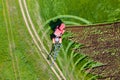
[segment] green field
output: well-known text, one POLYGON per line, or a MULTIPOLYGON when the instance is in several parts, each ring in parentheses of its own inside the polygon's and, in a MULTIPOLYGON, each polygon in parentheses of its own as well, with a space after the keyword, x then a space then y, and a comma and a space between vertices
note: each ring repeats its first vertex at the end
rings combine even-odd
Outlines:
MULTIPOLYGON (((93 23, 99 23, 110 22, 119 21, 120 19, 120 3, 119 5, 120 1, 118 0, 104 0, 100 1, 96 0, 73 0, 75 1, 71 0, 59 0, 61 1, 56 0, 52 0, 46 1, 47 0, 41 1, 42 0, 37 0, 40 6, 39 8, 40 14, 44 21, 45 19, 45 21, 53 17, 55 17, 59 15, 72 15, 76 16, 81 17, 93 23)), ((66 21, 66 19, 69 20, 73 20, 71 19, 65 18, 66 21)))
POLYGON ((33 43, 32 39, 29 34, 25 26, 26 26, 22 17, 19 6, 18 1, 14 0, 11 0, 7 1, 1 0, 0 5, 2 8, 0 14, 1 18, 0 27, 0 34, 1 32, 0 39, 0 80, 34 80, 38 79, 47 80, 51 77, 54 79, 56 79, 56 77, 52 72, 50 68, 46 62, 42 57, 43 56, 39 55, 40 53, 37 49, 33 43))
MULTIPOLYGON (((19 2, 16 0, 1 0, 0 3, 0 80, 57 80, 57 78, 50 68, 50 67, 45 60, 41 54, 42 53, 47 54, 44 52, 40 52, 34 43, 34 42, 27 29, 20 9, 19 2)), ((34 23, 35 27, 40 38, 41 38, 45 48, 46 48, 48 52, 52 49, 51 48, 52 43, 49 36, 52 32, 52 30, 50 30, 50 26, 48 24, 50 21, 59 18, 68 26, 69 25, 85 25, 101 23, 106 23, 120 21, 120 0, 100 0, 102 1, 96 0, 59 0, 61 1, 55 0, 26 0, 29 13, 33 23, 34 23)), ((73 49, 81 47, 82 45, 68 40, 67 37, 71 36, 71 34, 66 32, 64 36, 63 37, 63 46, 57 59, 57 63, 62 71, 67 80, 95 80, 100 76, 96 75, 95 75, 85 72, 85 69, 90 68, 91 68, 102 65, 102 63, 95 62, 85 55, 78 53, 74 53, 73 49)), ((42 50, 42 48, 44 46, 40 46, 42 50)))

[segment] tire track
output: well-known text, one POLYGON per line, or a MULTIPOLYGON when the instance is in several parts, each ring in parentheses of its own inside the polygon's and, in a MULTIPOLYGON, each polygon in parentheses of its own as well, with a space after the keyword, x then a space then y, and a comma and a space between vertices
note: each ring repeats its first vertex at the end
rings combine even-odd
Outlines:
MULTIPOLYGON (((17 80, 21 80, 19 67, 19 63, 17 58, 17 54, 16 56, 15 53, 14 54, 15 60, 17 72, 18 76, 17 75, 17 80)), ((10 26, 11 28, 11 34, 13 45, 13 49, 14 47, 13 52, 14 52, 15 48, 15 40, 14 39, 12 26, 10 26)), ((11 25, 12 21, 10 17, 10 14, 9 17, 9 21, 11 25)), ((9 9, 8 3, 8 1, 6 1, 7 9, 9 9)), ((9 15, 10 13, 10 10, 8 12, 9 15)))
MULTIPOLYGON (((43 48, 46 52, 48 55, 49 53, 44 46, 43 43, 39 37, 39 36, 35 28, 30 16, 27 8, 26 1, 27 0, 22 0, 25 2, 23 2, 25 9, 25 10, 27 14, 28 19, 32 28, 37 39, 43 48)), ((63 74, 56 63, 55 63, 53 59, 51 60, 54 62, 55 66, 59 72, 61 76, 61 78, 62 76, 64 80, 65 80, 65 78, 63 74)), ((47 60, 46 57, 45 59, 47 60)))
MULTIPOLYGON (((19 0, 19 4, 22 14, 23 17, 27 28, 29 33, 31 36, 36 46, 41 53, 42 55, 49 65, 50 65, 50 63, 46 58, 46 56, 42 53, 44 53, 40 46, 39 45, 33 33, 32 34, 32 30, 30 28, 29 24, 27 20, 27 18, 25 14, 21 0, 19 0)), ((51 68, 52 70, 59 80, 61 80, 61 79, 57 72, 56 71, 52 66, 51 68)), ((31 26, 34 30, 34 26, 32 25, 31 26)), ((40 56, 40 55, 39 54, 39 56, 40 56)))
POLYGON ((14 38, 12 29, 11 24, 10 17, 9 13, 10 15, 9 11, 8 7, 9 9, 7 1, 6 2, 5 4, 4 1, 2 0, 2 3, 4 10, 3 13, 6 26, 8 36, 9 46, 10 54, 12 61, 12 65, 14 73, 15 79, 16 80, 20 80, 20 76, 18 68, 18 63, 17 58, 14 53, 13 51, 15 48, 14 38), (7 13, 9 15, 4 15, 7 13), (5 7, 5 5, 7 6, 5 7), (6 9, 5 9, 6 8, 8 8, 6 9), (6 18, 6 16, 7 16, 7 17, 6 18))
MULTIPOLYGON (((27 0, 23 0, 23 5, 24 3, 25 10, 27 14, 27 16, 33 31, 37 39, 43 48, 43 49, 45 52, 45 54, 46 52, 48 56, 49 53, 44 46, 44 45, 39 36, 36 29, 35 28, 35 27, 32 21, 27 8, 26 1, 27 0)), ((54 62, 56 68, 60 74, 63 79, 66 80, 63 74, 58 66, 54 61, 52 58, 52 62, 54 62)), ((45 59, 47 60, 46 57, 45 59)), ((42 25, 41 24, 41 26, 42 26, 42 25)))

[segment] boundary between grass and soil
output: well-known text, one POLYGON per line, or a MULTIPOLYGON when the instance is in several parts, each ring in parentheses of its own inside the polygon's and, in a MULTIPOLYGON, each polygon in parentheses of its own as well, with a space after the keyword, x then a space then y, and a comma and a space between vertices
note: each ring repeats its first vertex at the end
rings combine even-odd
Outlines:
POLYGON ((112 25, 115 26, 119 24, 120 24, 120 22, 112 22, 114 23, 110 22, 112 23, 100 23, 96 24, 86 25, 74 26, 69 26, 65 27, 68 29, 71 28, 80 28, 84 27, 82 28, 87 27, 85 28, 90 27, 95 27, 99 26, 103 27, 104 26, 108 26, 112 25))

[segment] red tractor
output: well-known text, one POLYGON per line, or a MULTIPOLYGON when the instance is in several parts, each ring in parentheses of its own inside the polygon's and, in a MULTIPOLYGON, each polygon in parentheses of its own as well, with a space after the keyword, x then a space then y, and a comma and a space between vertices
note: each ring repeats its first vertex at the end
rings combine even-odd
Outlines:
POLYGON ((53 59, 56 60, 56 58, 60 50, 61 44, 62 46, 62 35, 64 34, 65 30, 65 25, 66 24, 62 23, 58 26, 57 26, 53 34, 54 36, 52 38, 53 46, 51 51, 49 55, 48 54, 48 58, 49 60, 50 56, 53 56, 53 59))

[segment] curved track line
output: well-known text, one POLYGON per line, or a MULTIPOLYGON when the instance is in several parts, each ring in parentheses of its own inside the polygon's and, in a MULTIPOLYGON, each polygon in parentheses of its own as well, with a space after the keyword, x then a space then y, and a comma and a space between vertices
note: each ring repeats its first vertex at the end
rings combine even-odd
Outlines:
MULTIPOLYGON (((58 18, 72 18, 78 20, 87 24, 91 24, 91 22, 83 18, 77 16, 69 15, 61 15, 51 18, 44 23, 43 26, 44 27, 52 20, 54 20, 58 18)), ((71 21, 64 21, 65 23, 70 24, 80 25, 80 23, 78 23, 71 21)), ((51 28, 48 28, 44 33, 42 37, 42 41, 44 38, 45 37, 46 38, 45 36, 49 30, 51 28)), ((37 32, 38 32, 39 34, 40 30, 39 28, 37 32)), ((49 39, 45 39, 47 40, 49 39)))
MULTIPOLYGON (((38 43, 35 38, 31 30, 26 17, 24 12, 21 0, 19 0, 19 3, 22 14, 23 17, 27 28, 29 33, 31 36, 36 46, 42 54, 42 55, 47 62, 50 66, 50 62, 47 60, 46 59, 46 57, 43 53, 43 52, 38 44, 38 43)), ((59 80, 61 80, 60 76, 59 76, 53 67, 51 67, 52 70, 55 74, 59 80)))
MULTIPOLYGON (((91 22, 83 18, 77 16, 69 15, 61 15, 51 18, 44 23, 43 26, 44 28, 50 21, 60 18, 72 18, 78 20, 87 24, 93 24, 91 22)), ((38 31, 39 34, 40 30, 40 28, 38 31)))
POLYGON ((49 53, 44 46, 44 45, 39 36, 36 30, 31 18, 26 4, 26 0, 23 0, 23 2, 27 16, 29 22, 31 26, 35 36, 43 48, 48 55, 49 53))
MULTIPOLYGON (((33 30, 36 37, 43 48, 46 53, 49 54, 49 53, 44 46, 44 45, 41 40, 37 32, 31 19, 27 8, 26 1, 27 0, 23 0, 24 2, 23 1, 24 5, 27 15, 28 19, 32 28, 32 30, 33 30)), ((64 80, 66 80, 65 76, 63 74, 58 66, 52 58, 52 62, 53 61, 56 68, 59 72, 61 76, 64 80)), ((46 58, 44 59, 48 61, 46 58)))
POLYGON ((78 20, 87 24, 91 24, 91 22, 83 18, 77 16, 69 15, 61 15, 51 18, 44 23, 43 27, 45 27, 50 21, 60 18, 72 18, 78 20))
MULTIPOLYGON (((4 18, 7 30, 8 38, 9 43, 9 47, 10 55, 12 59, 12 65, 14 73, 15 79, 17 80, 17 76, 16 72, 15 65, 13 58, 13 55, 11 47, 11 43, 10 36, 8 28, 8 27, 7 23, 8 25, 7 19, 5 13, 7 12, 3 11, 4 18)), ((2 0, 3 8, 5 11, 4 6, 3 0, 2 0)))
MULTIPOLYGON (((17 56, 16 58, 15 54, 13 54, 13 49, 11 48, 15 48, 15 46, 13 34, 10 20, 10 15, 8 14, 10 14, 8 9, 9 7, 8 8, 8 4, 6 1, 6 6, 7 10, 4 8, 3 14, 4 16, 6 26, 7 30, 8 38, 9 43, 10 55, 12 59, 12 62, 14 74, 16 80, 19 80, 17 79, 21 80, 20 79, 20 73, 18 69, 19 69, 18 66, 17 56), (5 14, 5 10, 6 10, 6 12, 8 15, 8 20, 5 14), (6 25, 8 24, 11 26, 6 25), (9 28, 10 28, 10 29, 9 30, 9 28), (10 39, 10 37, 11 37, 11 38, 10 39), (16 64, 15 65, 15 63, 16 63, 16 64), (17 74, 17 72, 18 72, 18 73, 17 74), (18 79, 18 77, 19 77, 19 78, 18 79)), ((3 8, 4 7, 5 7, 4 3, 3 0, 2 1, 3 8)))
MULTIPOLYGON (((17 80, 21 80, 19 67, 18 63, 19 65, 17 57, 14 52, 15 61, 16 65, 16 69, 18 73, 18 75, 17 80)), ((11 34, 12 40, 11 40, 13 44, 13 48, 15 49, 15 42, 13 33, 11 23, 12 22, 10 16, 9 14, 9 18, 9 19, 11 31, 11 34)), ((8 3, 8 1, 6 1, 7 9, 9 8, 8 3)), ((9 13, 10 15, 10 11, 8 11, 8 15, 9 13)))

